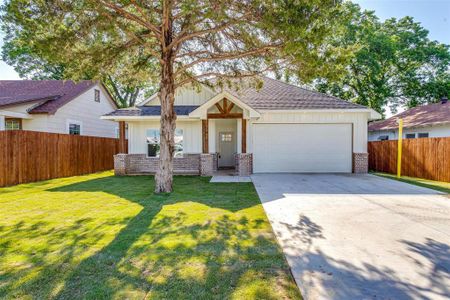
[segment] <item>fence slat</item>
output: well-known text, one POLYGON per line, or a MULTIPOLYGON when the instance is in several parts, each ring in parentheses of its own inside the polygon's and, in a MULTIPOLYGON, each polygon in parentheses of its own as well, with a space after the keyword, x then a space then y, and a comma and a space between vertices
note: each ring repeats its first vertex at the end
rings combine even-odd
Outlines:
POLYGON ((98 137, 82 136, 41 132, 27 131, 0 131, 0 187, 55 178, 80 175, 101 171, 114 169, 113 155, 118 154, 119 144, 119 139, 98 137))
MULTIPOLYGON (((447 182, 450 182, 450 136, 443 138, 427 138, 407 139, 403 140, 402 151, 402 175, 447 182)), ((397 150, 396 141, 376 141, 368 143, 369 161, 369 168, 370 170, 396 174, 396 166, 397 160, 396 156, 397 150)))

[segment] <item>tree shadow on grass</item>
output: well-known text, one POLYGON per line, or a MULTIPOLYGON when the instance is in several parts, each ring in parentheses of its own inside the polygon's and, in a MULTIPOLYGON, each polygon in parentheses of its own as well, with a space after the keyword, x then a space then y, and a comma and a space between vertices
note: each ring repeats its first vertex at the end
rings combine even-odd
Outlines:
MULTIPOLYGON (((251 184, 209 184, 209 178, 189 177, 175 177, 175 191, 169 195, 156 195, 152 193, 154 184, 152 176, 138 177, 109 177, 86 181, 51 189, 52 192, 104 192, 138 204, 143 208, 133 218, 122 220, 124 226, 107 245, 79 263, 64 270, 64 263, 71 265, 73 255, 79 254, 79 240, 72 236, 70 227, 58 236, 51 232, 40 231, 37 224, 34 234, 42 234, 54 244, 59 239, 73 239, 72 243, 61 252, 61 258, 53 264, 49 265, 32 279, 16 286, 22 288, 27 296, 62 299, 85 298, 97 299, 128 298, 203 299, 237 297, 275 299, 285 296, 289 298, 300 297, 290 277, 284 258, 270 231, 270 226, 264 216, 252 216, 242 211, 261 204, 251 184), (38 291, 26 287, 36 287, 39 282, 38 291), (57 280, 55 276, 63 277, 57 280)), ((46 261, 44 251, 36 261, 46 261)), ((31 231, 29 227, 19 230, 31 231)), ((91 220, 80 220, 80 224, 91 220)))

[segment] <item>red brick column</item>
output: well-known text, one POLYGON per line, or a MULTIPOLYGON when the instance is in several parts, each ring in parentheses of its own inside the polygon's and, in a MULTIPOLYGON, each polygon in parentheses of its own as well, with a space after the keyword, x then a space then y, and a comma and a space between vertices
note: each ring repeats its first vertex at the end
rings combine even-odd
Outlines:
POLYGON ((368 153, 353 153, 353 173, 360 173, 358 174, 364 173, 368 173, 368 153))
POLYGON ((252 153, 239 153, 235 155, 235 166, 237 175, 242 176, 248 176, 252 174, 253 172, 253 158, 252 153))

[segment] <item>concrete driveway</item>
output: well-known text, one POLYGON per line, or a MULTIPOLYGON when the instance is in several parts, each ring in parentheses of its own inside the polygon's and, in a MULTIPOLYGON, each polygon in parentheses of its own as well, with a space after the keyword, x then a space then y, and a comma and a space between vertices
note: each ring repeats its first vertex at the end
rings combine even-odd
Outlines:
POLYGON ((305 299, 450 299, 450 198, 431 190, 371 175, 299 174, 255 174, 252 178, 265 210, 291 267, 296 281, 305 299))

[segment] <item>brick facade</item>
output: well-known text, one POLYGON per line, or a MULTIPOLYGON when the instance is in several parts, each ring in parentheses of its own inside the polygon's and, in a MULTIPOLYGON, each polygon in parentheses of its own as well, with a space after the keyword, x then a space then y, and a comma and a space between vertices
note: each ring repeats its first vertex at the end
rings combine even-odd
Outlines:
MULTIPOLYGON (((157 170, 159 162, 159 158, 155 157, 149 157, 145 154, 118 154, 114 156, 115 175, 122 175, 145 174, 154 174, 157 170)), ((183 157, 178 157, 174 158, 174 174, 181 175, 200 175, 200 154, 184 154, 183 157)))
POLYGON ((240 176, 248 176, 252 174, 253 172, 253 157, 251 153, 237 153, 239 154, 235 154, 235 170, 237 175, 240 176))
POLYGON ((353 153, 353 173, 368 173, 368 153, 353 153))

